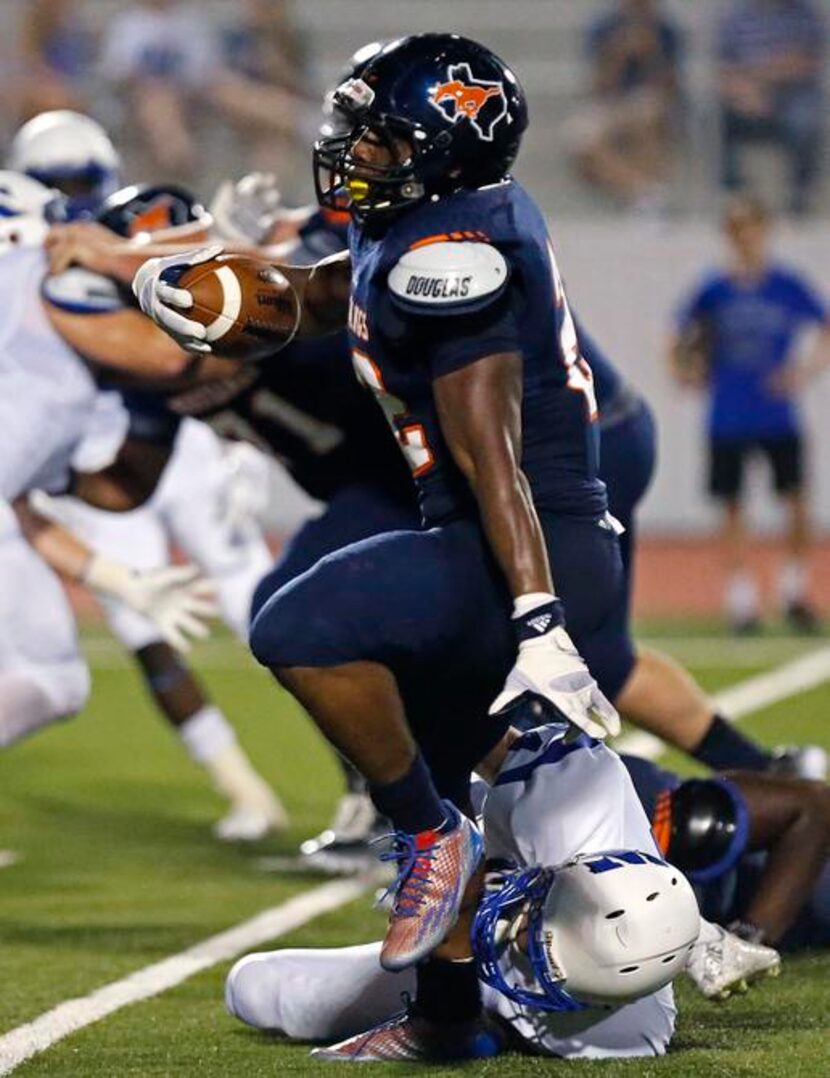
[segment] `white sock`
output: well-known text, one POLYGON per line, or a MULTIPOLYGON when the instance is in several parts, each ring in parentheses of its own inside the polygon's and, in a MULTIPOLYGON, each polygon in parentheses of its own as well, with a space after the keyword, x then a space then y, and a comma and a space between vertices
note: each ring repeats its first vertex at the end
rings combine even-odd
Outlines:
POLYGON ((0 748, 5 748, 19 741, 53 722, 67 716, 61 712, 43 689, 32 679, 22 674, 2 674, 0 678, 0 748))
POLYGON ((283 809, 271 787, 255 769, 237 740, 234 729, 220 710, 212 705, 206 705, 178 728, 181 738, 193 760, 208 772, 217 791, 235 806, 248 806, 267 812, 276 817, 283 815, 283 809))
POLYGON ((223 713, 216 706, 206 705, 199 710, 178 727, 178 733, 187 750, 194 761, 203 766, 208 766, 211 761, 236 742, 235 732, 223 713))
POLYGON ((807 576, 804 562, 798 559, 790 559, 781 566, 778 577, 778 594, 780 603, 785 608, 795 603, 803 602, 805 597, 807 576))
POLYGON ((238 743, 232 743, 205 765, 211 776, 217 791, 223 794, 234 806, 246 806, 282 816, 283 810, 274 792, 262 776, 256 771, 244 751, 238 743))
POLYGON ((759 592, 755 581, 751 574, 745 571, 739 571, 730 576, 727 583, 725 595, 725 606, 727 615, 731 621, 743 622, 751 620, 758 615, 759 605, 759 592))

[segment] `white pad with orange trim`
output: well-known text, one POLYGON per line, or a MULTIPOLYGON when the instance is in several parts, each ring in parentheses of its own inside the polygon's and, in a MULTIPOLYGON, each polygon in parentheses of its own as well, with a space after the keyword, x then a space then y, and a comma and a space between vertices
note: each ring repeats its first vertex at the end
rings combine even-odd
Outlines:
POLYGON ((506 287, 509 279, 509 266, 501 252, 489 243, 470 241, 441 241, 414 247, 404 254, 390 271, 388 279, 389 290, 394 301, 406 309, 426 313, 458 313, 483 306, 500 295, 506 287))

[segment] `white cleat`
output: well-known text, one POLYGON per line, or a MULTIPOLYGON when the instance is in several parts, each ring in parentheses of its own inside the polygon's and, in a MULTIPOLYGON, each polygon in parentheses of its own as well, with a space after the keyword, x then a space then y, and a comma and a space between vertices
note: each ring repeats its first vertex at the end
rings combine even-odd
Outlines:
POLYGON ((371 845, 372 841, 389 828, 381 825, 377 812, 368 794, 351 792, 342 796, 337 806, 331 826, 320 834, 302 843, 300 849, 301 856, 309 867, 332 875, 349 875, 359 873, 376 866, 377 856, 371 845))
POLYGON ((715 1001, 722 1001, 734 994, 745 993, 752 982, 760 978, 777 976, 780 972, 780 956, 774 948, 746 941, 722 928, 703 921, 701 934, 690 956, 686 971, 703 997, 715 1001))
POLYGON ((223 842, 255 842, 265 838, 269 833, 287 830, 290 821, 287 812, 279 801, 274 797, 265 802, 239 803, 232 806, 229 812, 216 823, 213 828, 214 837, 223 842))
POLYGON ((828 779, 828 753, 819 745, 808 744, 799 746, 777 746, 773 751, 773 761, 768 770, 772 773, 823 782, 828 779))

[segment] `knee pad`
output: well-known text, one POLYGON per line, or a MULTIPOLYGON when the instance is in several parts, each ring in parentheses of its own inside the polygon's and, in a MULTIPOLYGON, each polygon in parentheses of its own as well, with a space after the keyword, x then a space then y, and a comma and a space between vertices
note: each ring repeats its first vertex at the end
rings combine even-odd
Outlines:
POLYGON ((32 678, 52 703, 55 711, 54 720, 70 718, 84 709, 89 699, 91 688, 91 680, 89 670, 85 662, 79 658, 75 660, 31 670, 32 678))
POLYGON ((83 708, 88 698, 90 686, 89 674, 84 664, 79 661, 38 667, 23 667, 0 675, 0 746, 7 747, 32 735, 57 721, 71 717, 83 708))
POLYGON ((249 632, 249 646, 256 660, 268 668, 313 665, 334 665, 337 660, 327 660, 328 638, 336 629, 337 614, 330 616, 331 596, 326 601, 323 588, 318 586, 320 573, 313 574, 288 584, 266 602, 255 616, 249 632))
POLYGON ((228 1013, 256 1029, 271 1031, 280 1031, 278 996, 276 985, 277 978, 273 977, 273 965, 280 957, 273 955, 251 954, 237 961, 227 976, 225 987, 225 1005, 228 1013))

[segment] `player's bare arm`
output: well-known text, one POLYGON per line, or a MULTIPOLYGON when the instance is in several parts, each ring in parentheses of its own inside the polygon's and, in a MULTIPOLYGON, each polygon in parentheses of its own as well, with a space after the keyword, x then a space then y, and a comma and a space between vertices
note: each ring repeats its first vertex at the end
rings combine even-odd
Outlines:
POLYGON ((544 537, 528 483, 520 467, 522 378, 522 357, 514 352, 489 356, 455 372, 439 377, 432 384, 443 434, 455 460, 475 494, 483 526, 494 555, 503 572, 514 601, 514 618, 519 646, 518 660, 492 710, 497 711, 510 706, 526 692, 547 699, 562 715, 592 735, 601 737, 620 728, 616 712, 599 690, 564 628, 565 613, 556 595, 544 537))
MULTIPOLYGON (((273 352, 296 337, 324 336, 346 326, 351 272, 348 253, 335 255, 307 268, 273 264, 255 250, 254 257, 240 255, 246 265, 224 257, 222 244, 184 254, 175 254, 151 259, 142 265, 133 282, 133 290, 143 311, 183 347, 192 352, 225 354, 232 345, 237 357, 245 351, 243 340, 251 306, 256 304, 257 289, 262 290, 262 280, 256 270, 258 264, 262 270, 275 270, 270 283, 274 300, 281 294, 297 307, 298 316, 289 327, 275 320, 271 343, 273 352), (210 271, 219 269, 222 264, 234 275, 239 296, 235 335, 231 336, 231 327, 209 337, 210 324, 224 311, 210 298, 194 292, 196 280, 209 282, 210 271)), ((267 339, 267 332, 259 326, 254 340, 250 340, 250 359, 267 339)))
POLYGON ((766 865, 746 915, 747 924, 758 931, 763 941, 775 945, 794 923, 823 868, 830 853, 830 789, 823 783, 775 775, 757 774, 744 771, 729 773, 727 777, 739 787, 747 806, 750 820, 750 848, 768 850, 766 865))
POLYGON ((203 620, 217 613, 210 586, 193 566, 180 566, 138 571, 92 550, 72 532, 49 515, 50 498, 43 496, 40 507, 35 507, 24 497, 17 499, 13 506, 21 530, 29 543, 54 571, 93 590, 124 602, 153 621, 166 642, 179 650, 189 651, 190 638, 203 638, 210 634, 203 620))
POLYGON ((93 507, 109 512, 128 512, 144 504, 154 492, 171 457, 172 447, 166 444, 157 444, 142 440, 127 438, 121 446, 115 459, 110 465, 96 472, 72 472, 69 493, 93 507))
POLYGON ((531 593, 553 593, 554 588, 544 539, 527 480, 520 467, 521 429, 522 357, 514 352, 486 357, 466 367, 438 378, 433 385, 442 431, 455 460, 474 492, 486 534, 514 598, 531 593))
POLYGON ((96 222, 75 222, 70 224, 52 226, 43 243, 48 255, 51 273, 59 273, 73 265, 78 265, 129 285, 139 268, 150 258, 179 253, 185 254, 193 250, 194 246, 209 243, 209 234, 204 224, 200 222, 153 233, 153 243, 146 242, 147 236, 129 239, 119 236, 96 222))
POLYGON ((191 365, 193 357, 138 311, 125 309, 93 315, 73 313, 46 301, 45 306, 52 325, 60 335, 78 354, 100 366, 142 375, 148 378, 165 380, 183 375, 191 365))

